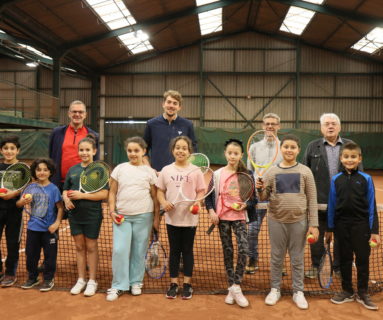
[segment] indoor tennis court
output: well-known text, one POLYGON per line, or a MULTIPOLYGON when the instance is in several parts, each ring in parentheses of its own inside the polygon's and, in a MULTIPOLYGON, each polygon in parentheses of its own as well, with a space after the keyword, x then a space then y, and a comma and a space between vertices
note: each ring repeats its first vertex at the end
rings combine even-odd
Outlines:
MULTIPOLYGON (((232 138, 247 142, 252 133, 262 128, 264 114, 274 113, 280 117, 278 139, 289 133, 298 136, 301 142, 300 162, 310 141, 322 138, 320 116, 325 113, 333 113, 339 116, 341 123, 340 137, 353 140, 362 147, 364 170, 373 177, 381 238, 383 227, 383 28, 383 4, 378 0, 46 0, 5 0, 0 2, 0 138, 17 135, 22 147, 17 159, 28 164, 40 157, 48 157, 51 131, 72 121, 68 109, 73 101, 80 100, 87 107, 83 125, 99 133, 99 156, 113 168, 128 160, 123 141, 130 136, 143 136, 149 120, 166 114, 163 93, 170 89, 179 91, 184 99, 176 116, 191 121, 199 151, 207 155, 213 171, 227 164, 222 150, 224 142, 232 138)), ((356 302, 339 306, 330 303, 329 298, 342 290, 340 279, 334 276, 330 287, 322 290, 317 279, 304 278, 304 292, 311 306, 307 312, 299 311, 292 302, 292 274, 289 255, 285 259, 286 274, 282 279, 282 301, 275 307, 265 307, 264 298, 270 289, 270 246, 267 219, 263 220, 259 238, 258 268, 254 274, 245 274, 241 286, 250 303, 249 308, 241 309, 238 305, 230 306, 224 303, 228 287, 221 242, 217 228, 209 235, 205 234, 211 223, 205 208, 200 213, 194 245, 193 297, 191 301, 170 301, 163 297, 170 284, 169 269, 161 279, 154 279, 145 274, 142 296, 136 297, 126 294, 113 303, 105 302, 105 293, 112 283, 112 221, 104 202, 102 226, 98 243, 99 261, 97 275, 98 291, 95 297, 71 296, 69 290, 77 281, 76 250, 67 219, 59 226, 59 245, 54 289, 45 295, 35 289, 23 290, 19 287, 27 280, 26 259, 26 231, 28 215, 24 213, 19 255, 19 260, 14 288, 0 288, 0 295, 6 319, 95 319, 133 316, 138 319, 167 318, 246 319, 250 318, 291 319, 378 319, 380 312, 371 312, 356 302)), ((371 250, 370 262, 369 291, 373 301, 383 308, 383 245, 371 250)), ((160 240, 169 255, 169 247, 166 226, 163 218, 160 228, 160 240)), ((3 272, 7 253, 5 230, 0 241, 3 272)), ((305 246, 305 271, 311 267, 310 248, 305 246)), ((356 267, 353 267, 353 280, 356 285, 356 267)))

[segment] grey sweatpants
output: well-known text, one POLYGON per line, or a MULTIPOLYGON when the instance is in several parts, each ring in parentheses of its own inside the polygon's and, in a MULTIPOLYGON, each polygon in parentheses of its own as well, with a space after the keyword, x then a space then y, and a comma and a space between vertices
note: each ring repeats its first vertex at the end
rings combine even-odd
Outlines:
POLYGON ((293 286, 293 291, 295 292, 304 290, 304 250, 306 242, 307 224, 307 218, 294 223, 282 223, 269 218, 268 219, 269 236, 271 245, 271 288, 281 289, 280 288, 283 264, 287 249, 288 250, 291 263, 293 286))

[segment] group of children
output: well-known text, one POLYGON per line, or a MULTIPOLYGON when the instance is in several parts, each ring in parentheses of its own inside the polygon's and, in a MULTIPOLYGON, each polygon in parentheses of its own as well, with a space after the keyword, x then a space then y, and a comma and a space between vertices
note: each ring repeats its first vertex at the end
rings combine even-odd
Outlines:
MULTIPOLYGON (((112 172, 109 186, 95 193, 87 194, 79 191, 79 175, 93 160, 96 150, 95 140, 89 136, 79 142, 78 150, 81 162, 70 169, 65 180, 63 194, 49 180, 54 171, 54 164, 49 159, 36 159, 31 167, 34 182, 45 188, 49 196, 49 212, 46 219, 42 221, 31 216, 28 225, 26 249, 28 280, 21 288, 28 289, 38 284, 38 263, 41 247, 44 251, 44 280, 41 290, 47 291, 53 288, 56 265, 58 230, 63 214, 63 207, 69 211, 69 222, 77 253, 78 281, 71 290, 73 295, 83 292, 85 296, 93 296, 97 289, 96 275, 98 259, 97 242, 102 220, 101 201, 108 199, 109 211, 113 221, 113 255, 112 259, 113 281, 105 299, 112 301, 128 290, 134 295, 141 295, 145 266, 145 255, 152 228, 158 230, 160 221, 160 206, 165 212, 165 220, 170 248, 169 265, 171 283, 166 293, 167 298, 176 299, 179 289, 179 271, 181 255, 183 260, 183 278, 182 299, 191 299, 193 291, 191 282, 194 262, 193 247, 199 216, 191 214, 187 202, 174 204, 182 179, 196 167, 187 160, 193 152, 191 140, 183 135, 173 139, 169 147, 176 161, 162 169, 158 176, 154 170, 144 164, 143 159, 146 152, 146 142, 140 137, 129 138, 125 143, 129 162, 118 165, 112 172), (89 269, 89 281, 85 281, 87 265, 89 269)), ((299 139, 293 135, 285 135, 281 140, 282 161, 270 169, 266 176, 255 181, 255 191, 249 201, 235 208, 227 208, 222 205, 221 197, 223 181, 231 174, 237 172, 249 173, 242 161, 244 150, 242 142, 232 138, 225 143, 224 150, 227 165, 215 172, 213 177, 215 189, 205 201, 212 223, 218 224, 224 256, 224 263, 229 287, 225 302, 245 307, 249 304, 240 287, 248 255, 248 246, 246 222, 258 199, 269 200, 268 223, 271 251, 271 289, 265 300, 266 305, 275 305, 281 297, 281 277, 285 253, 289 252, 292 268, 293 290, 293 300, 300 309, 308 309, 308 304, 304 296, 304 250, 307 236, 311 234, 316 241, 318 237, 318 223, 315 181, 309 168, 297 162, 300 146, 299 139), (234 267, 233 231, 237 240, 237 262, 234 267)), ((354 300, 351 276, 352 260, 355 253, 358 273, 358 289, 356 300, 369 309, 378 309, 367 294, 370 247, 368 243, 372 240, 380 243, 374 192, 371 177, 357 170, 361 157, 361 149, 352 142, 343 146, 340 158, 345 170, 332 179, 328 215, 328 232, 325 237, 330 241, 332 232, 336 233, 340 242, 341 256, 342 292, 330 300, 338 304, 354 300)), ((8 253, 2 286, 11 286, 16 280, 15 272, 17 268, 21 219, 21 208, 32 201, 18 192, 12 192, 0 196, 0 238, 5 225, 8 253)), ((16 138, 5 138, 0 144, 0 149, 5 161, 0 166, 1 171, 17 161, 20 144, 16 138)), ((195 193, 201 192, 207 188, 202 180, 195 184, 195 193)))

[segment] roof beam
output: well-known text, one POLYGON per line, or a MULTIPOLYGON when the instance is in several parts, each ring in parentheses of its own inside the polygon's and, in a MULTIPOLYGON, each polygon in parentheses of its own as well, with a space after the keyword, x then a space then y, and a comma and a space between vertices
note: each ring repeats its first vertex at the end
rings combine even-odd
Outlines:
POLYGON ((144 29, 152 26, 173 21, 185 17, 201 13, 215 9, 225 7, 234 4, 245 2, 250 2, 250 0, 220 0, 212 3, 197 7, 193 7, 183 10, 175 12, 171 14, 159 17, 145 21, 129 26, 110 31, 105 33, 94 36, 84 39, 80 41, 72 42, 68 45, 61 48, 64 50, 69 50, 86 45, 106 39, 119 36, 124 34, 138 30, 144 29))
POLYGON ((383 25, 383 18, 368 15, 350 10, 340 9, 326 4, 320 5, 299 0, 267 0, 269 1, 281 3, 290 6, 294 6, 309 10, 320 13, 334 16, 348 20, 352 20, 358 22, 369 25, 379 26, 382 27, 383 25))

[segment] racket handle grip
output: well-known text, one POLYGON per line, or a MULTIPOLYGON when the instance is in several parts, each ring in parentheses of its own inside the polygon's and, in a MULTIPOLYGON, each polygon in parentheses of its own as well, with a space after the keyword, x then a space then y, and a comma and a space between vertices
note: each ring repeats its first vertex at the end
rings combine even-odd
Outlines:
POLYGON ((213 230, 214 230, 215 226, 215 224, 211 224, 211 225, 207 231, 206 232, 207 235, 210 235, 213 230))

